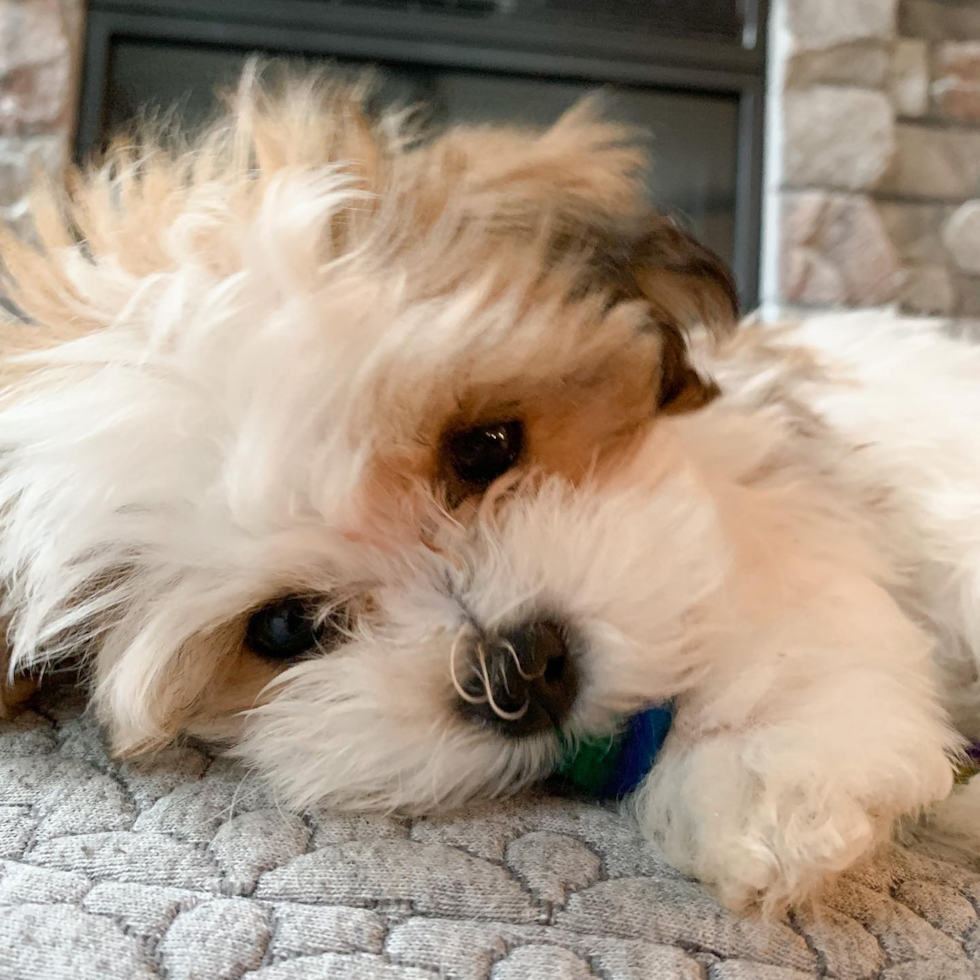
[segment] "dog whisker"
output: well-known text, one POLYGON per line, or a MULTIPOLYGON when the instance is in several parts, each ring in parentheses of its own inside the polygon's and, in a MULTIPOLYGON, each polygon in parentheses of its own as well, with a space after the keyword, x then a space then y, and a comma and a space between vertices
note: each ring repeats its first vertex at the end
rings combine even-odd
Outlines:
POLYGON ((533 681, 542 677, 546 670, 547 664, 543 665, 539 671, 533 674, 525 672, 513 644, 503 638, 497 642, 501 648, 507 651, 513 660, 517 671, 520 677, 526 681, 533 681))
POLYGON ((463 624, 457 632, 450 649, 450 673, 451 681, 456 692, 464 701, 474 705, 487 703, 489 699, 487 696, 479 696, 471 694, 464 689, 458 678, 456 670, 456 660, 460 644, 469 632, 468 624, 463 624))
POLYGON ((506 721, 516 721, 523 717, 529 709, 531 701, 528 697, 518 711, 508 711, 500 707, 496 702, 489 677, 486 661, 486 650, 482 641, 479 645, 479 657, 480 670, 486 693, 488 703, 497 716, 506 721))

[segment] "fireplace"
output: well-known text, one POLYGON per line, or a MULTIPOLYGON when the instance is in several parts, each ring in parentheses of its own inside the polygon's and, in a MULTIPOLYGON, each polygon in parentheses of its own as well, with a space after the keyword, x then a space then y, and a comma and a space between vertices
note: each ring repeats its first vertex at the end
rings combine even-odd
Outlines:
POLYGON ((657 205, 675 214, 733 265, 745 305, 750 307, 757 298, 763 126, 765 0, 92 0, 89 7, 76 150, 81 157, 98 148, 107 134, 130 121, 145 106, 176 107, 192 125, 212 112, 215 87, 230 86, 245 60, 253 51, 308 62, 330 61, 344 68, 374 64, 383 72, 385 97, 402 102, 426 101, 441 121, 548 123, 583 95, 598 88, 610 89, 609 112, 652 132, 655 167, 649 194, 657 205))

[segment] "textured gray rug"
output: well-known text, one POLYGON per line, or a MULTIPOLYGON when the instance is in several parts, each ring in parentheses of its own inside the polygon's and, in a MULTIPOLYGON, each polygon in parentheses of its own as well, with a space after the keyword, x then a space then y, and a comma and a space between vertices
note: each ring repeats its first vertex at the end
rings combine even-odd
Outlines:
POLYGON ((535 980, 547 978, 634 980, 806 980, 814 976, 890 980, 965 980, 980 977, 980 872, 950 854, 894 848, 876 864, 842 881, 824 914, 769 925, 728 915, 696 884, 667 867, 616 814, 601 807, 540 796, 433 820, 407 822, 316 813, 301 817, 282 812, 264 788, 195 746, 176 749, 142 768, 109 760, 96 727, 80 713, 77 699, 46 694, 36 710, 0 727, 0 980, 314 980, 342 978, 361 980, 535 980))

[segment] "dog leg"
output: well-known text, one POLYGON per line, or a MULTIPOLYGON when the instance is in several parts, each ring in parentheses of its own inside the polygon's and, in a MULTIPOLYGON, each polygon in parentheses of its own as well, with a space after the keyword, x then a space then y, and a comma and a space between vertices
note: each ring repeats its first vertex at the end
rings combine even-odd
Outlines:
POLYGON ((885 597, 869 585, 864 596, 873 595, 875 609, 862 608, 850 618, 841 606, 831 629, 824 619, 800 630, 804 642, 796 649, 786 645, 777 629, 768 637, 756 636, 758 657, 753 664, 735 655, 680 704, 677 720, 658 763, 633 802, 645 833, 664 847, 668 860, 714 887, 722 901, 739 911, 759 904, 769 913, 812 897, 824 883, 859 860, 890 835, 897 819, 945 797, 953 784, 950 756, 959 745, 938 705, 928 664, 928 643, 885 597))

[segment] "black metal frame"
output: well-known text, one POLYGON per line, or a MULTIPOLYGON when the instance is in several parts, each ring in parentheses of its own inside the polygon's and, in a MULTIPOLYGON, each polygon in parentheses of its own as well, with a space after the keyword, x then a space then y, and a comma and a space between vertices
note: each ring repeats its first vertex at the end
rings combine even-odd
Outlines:
POLYGON ((758 297, 764 124, 766 23, 768 0, 745 0, 743 43, 707 36, 659 38, 620 31, 513 21, 503 17, 470 18, 454 15, 352 7, 308 0, 91 0, 87 18, 83 75, 76 139, 76 155, 83 157, 99 144, 113 45, 120 39, 200 44, 210 47, 236 47, 302 55, 362 58, 491 71, 532 76, 624 84, 734 96, 739 102, 734 268, 745 306, 753 305, 758 297))

